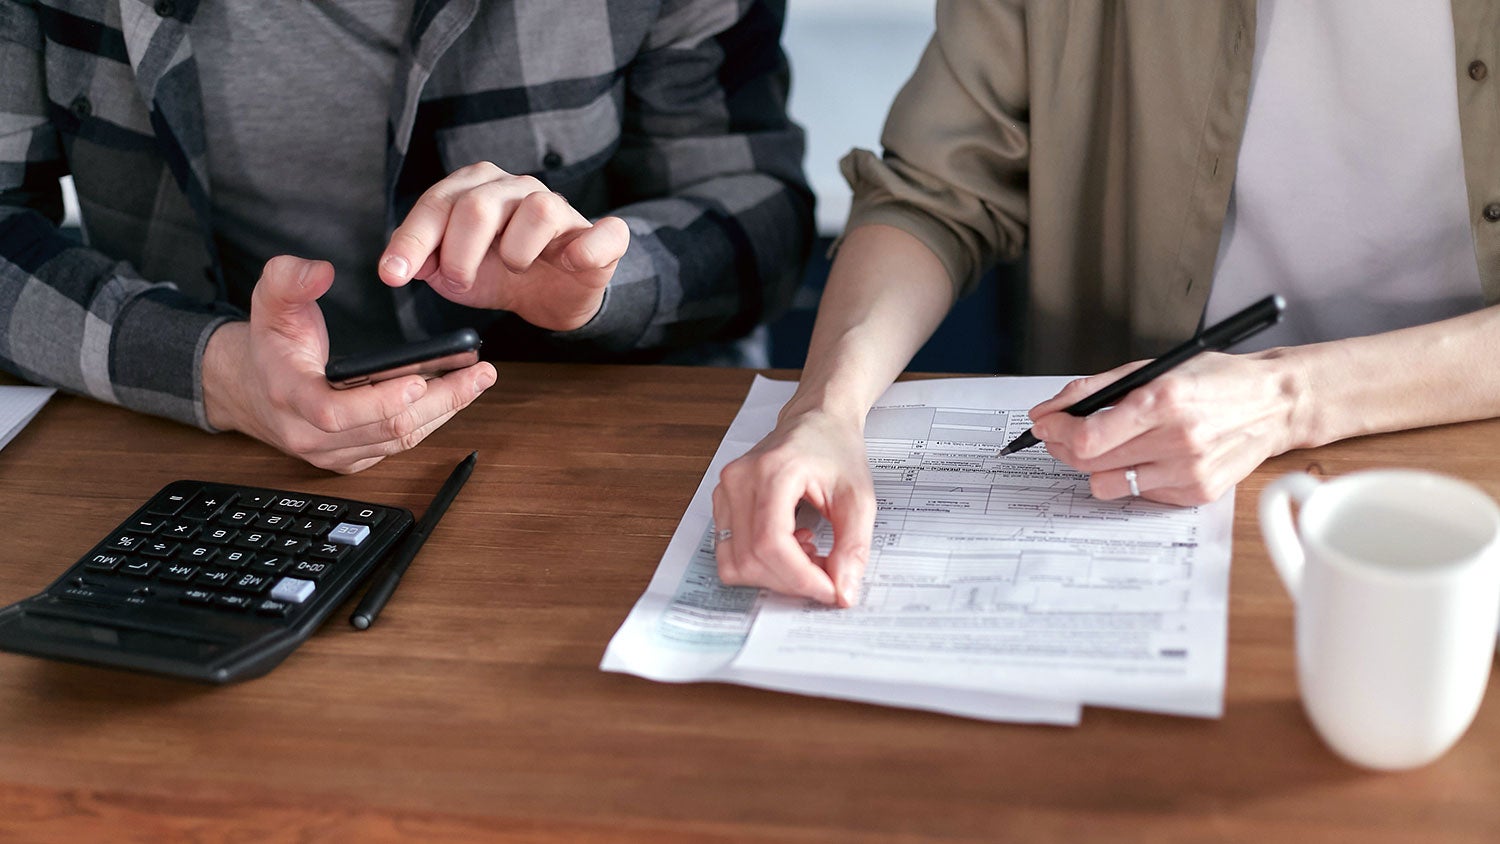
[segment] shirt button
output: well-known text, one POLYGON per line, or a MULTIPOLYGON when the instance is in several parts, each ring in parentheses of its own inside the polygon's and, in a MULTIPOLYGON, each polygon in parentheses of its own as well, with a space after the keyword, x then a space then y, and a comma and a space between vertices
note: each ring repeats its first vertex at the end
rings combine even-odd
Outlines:
POLYGON ((1483 210, 1483 216, 1487 221, 1492 222, 1500 221, 1500 203, 1489 203, 1483 210))
POLYGON ((91 103, 87 97, 80 95, 73 100, 70 105, 70 111, 77 117, 81 119, 89 117, 92 111, 91 103))
POLYGON ((1468 74, 1471 79, 1478 81, 1485 79, 1487 76, 1487 67, 1485 63, 1478 60, 1474 60, 1467 66, 1468 74))
POLYGON ((562 156, 554 151, 549 151, 544 156, 542 162, 545 167, 549 169, 553 169, 559 167, 563 162, 562 156))
POLYGON ((158 0, 154 6, 154 10, 157 15, 164 18, 174 17, 176 12, 176 4, 171 0, 158 0))

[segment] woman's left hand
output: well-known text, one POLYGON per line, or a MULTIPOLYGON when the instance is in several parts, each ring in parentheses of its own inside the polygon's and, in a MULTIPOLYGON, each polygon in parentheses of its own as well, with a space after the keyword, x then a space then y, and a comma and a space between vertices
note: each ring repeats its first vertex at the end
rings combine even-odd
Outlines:
POLYGON ((1067 407, 1147 363, 1140 361, 1071 382, 1056 396, 1032 408, 1033 433, 1055 457, 1090 476, 1091 492, 1100 500, 1132 496, 1128 473, 1133 468, 1140 497, 1178 505, 1196 505, 1216 500, 1267 458, 1296 447, 1295 425, 1302 391, 1282 349, 1245 355, 1205 353, 1134 390, 1112 407, 1080 419, 1063 412, 1067 407))

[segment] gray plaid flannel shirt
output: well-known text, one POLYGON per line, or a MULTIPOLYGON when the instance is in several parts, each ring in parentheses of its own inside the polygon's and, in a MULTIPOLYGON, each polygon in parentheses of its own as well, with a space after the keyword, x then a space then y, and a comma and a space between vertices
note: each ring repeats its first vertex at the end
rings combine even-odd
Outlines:
MULTIPOLYGON (((428 333, 458 324, 485 326, 513 356, 631 359, 634 354, 741 336, 789 301, 812 236, 811 199, 801 169, 803 134, 785 115, 787 67, 778 45, 785 0, 421 0, 399 59, 388 124, 388 227, 397 225, 423 190, 457 167, 487 159, 510 172, 534 174, 591 218, 611 213, 625 218, 633 236, 596 319, 577 331, 549 335, 506 315, 457 308, 419 284, 398 291, 397 312, 409 333, 428 333)), ((0 0, 0 366, 23 378, 205 427, 200 362, 210 333, 226 320, 244 318, 243 303, 228 302, 210 224, 210 189, 191 23, 198 0, 0 0), (59 177, 71 173, 79 196, 85 246, 59 232, 62 208, 59 177)))

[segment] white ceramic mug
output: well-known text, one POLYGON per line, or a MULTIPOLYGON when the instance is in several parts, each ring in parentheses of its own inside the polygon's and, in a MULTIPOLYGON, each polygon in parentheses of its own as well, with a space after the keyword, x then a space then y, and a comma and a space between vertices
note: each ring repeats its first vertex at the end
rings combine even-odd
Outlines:
POLYGON ((1489 496, 1468 483, 1420 470, 1382 470, 1352 473, 1326 482, 1300 472, 1283 476, 1263 490, 1258 515, 1270 556, 1296 605, 1296 642, 1299 684, 1304 708, 1319 734, 1339 754, 1353 763, 1377 769, 1403 769, 1424 765, 1445 753, 1468 728, 1483 696, 1495 650, 1500 601, 1500 510, 1489 496), (1289 501, 1301 505, 1294 527, 1289 501))

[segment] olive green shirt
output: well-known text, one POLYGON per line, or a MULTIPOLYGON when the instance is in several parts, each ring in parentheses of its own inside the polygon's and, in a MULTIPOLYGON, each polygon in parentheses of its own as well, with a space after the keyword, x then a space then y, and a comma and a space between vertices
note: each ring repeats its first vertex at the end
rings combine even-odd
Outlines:
MULTIPOLYGON (((875 222, 897 226, 919 238, 939 257, 960 293, 996 262, 1028 255, 1030 276, 1021 331, 1022 369, 1037 373, 1085 373, 1159 353, 1194 333, 1207 303, 1246 116, 1256 27, 1254 0, 1043 0, 938 0, 936 34, 891 109, 882 137, 884 157, 856 149, 842 163, 855 195, 848 228, 875 222)), ((1470 217, 1485 302, 1500 299, 1500 73, 1500 10, 1491 0, 1454 0, 1455 78, 1470 217)))

